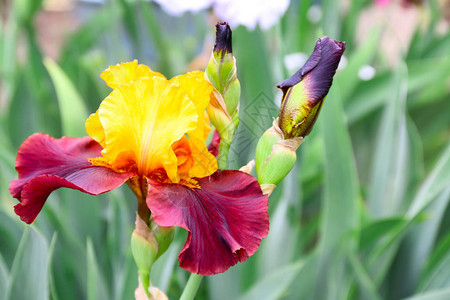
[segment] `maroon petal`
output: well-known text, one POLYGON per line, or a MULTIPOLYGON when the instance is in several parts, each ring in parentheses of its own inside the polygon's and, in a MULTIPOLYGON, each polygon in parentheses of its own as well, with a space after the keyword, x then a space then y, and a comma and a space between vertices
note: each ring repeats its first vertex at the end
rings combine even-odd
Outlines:
POLYGON ((151 181, 147 198, 147 204, 156 223, 161 226, 178 226, 190 231, 187 240, 179 255, 180 266, 190 272, 205 275, 211 275, 223 272, 238 262, 242 262, 255 253, 258 248, 262 238, 266 237, 269 231, 268 208, 268 197, 262 194, 260 187, 256 179, 245 173, 238 171, 218 171, 212 175, 198 180, 201 189, 192 189, 179 184, 162 184, 151 181))
POLYGON ((306 85, 307 85, 306 89, 311 98, 310 101, 316 102, 322 100, 327 94, 332 84, 333 78, 345 49, 345 42, 337 42, 336 40, 332 40, 326 36, 318 39, 313 52, 303 67, 300 68, 294 75, 277 85, 278 88, 282 89, 284 96, 289 88, 308 78, 306 85))
POLYGON ((28 138, 19 149, 16 161, 16 169, 19 174, 19 179, 12 181, 9 187, 10 194, 21 202, 15 206, 15 211, 23 221, 29 224, 34 221, 51 192, 61 187, 67 187, 91 194, 97 195, 111 190, 123 184, 132 174, 128 173, 117 173, 107 168, 92 165, 87 158, 99 157, 102 149, 100 145, 89 137, 79 138, 64 137, 58 140, 42 133, 36 133, 28 138))
POLYGON ((216 130, 215 130, 211 141, 208 147, 208 151, 213 155, 216 157, 217 157, 219 149, 221 138, 219 132, 216 130))

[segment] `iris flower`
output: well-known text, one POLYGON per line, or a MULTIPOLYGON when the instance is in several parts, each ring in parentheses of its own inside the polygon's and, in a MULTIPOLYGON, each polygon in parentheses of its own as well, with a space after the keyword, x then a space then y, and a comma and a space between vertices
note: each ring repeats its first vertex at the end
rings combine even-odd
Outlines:
POLYGON ((56 189, 64 187, 95 195, 110 191, 126 182, 135 193, 147 206, 155 223, 162 227, 179 226, 189 231, 187 240, 179 255, 180 266, 193 273, 208 275, 223 272, 238 262, 244 261, 256 251, 262 239, 266 237, 269 229, 267 196, 262 194, 261 189, 255 178, 243 172, 232 170, 218 170, 215 156, 209 152, 205 141, 210 130, 206 109, 213 95, 213 87, 204 77, 204 73, 199 71, 186 74, 167 80, 163 75, 133 61, 110 67, 100 75, 113 90, 101 103, 98 110, 87 119, 85 126, 89 136, 80 138, 64 137, 57 139, 45 134, 37 133, 25 140, 18 152, 16 163, 19 178, 12 181, 9 188, 12 195, 21 202, 15 206, 15 211, 25 223, 32 223, 40 212, 49 194, 56 189))

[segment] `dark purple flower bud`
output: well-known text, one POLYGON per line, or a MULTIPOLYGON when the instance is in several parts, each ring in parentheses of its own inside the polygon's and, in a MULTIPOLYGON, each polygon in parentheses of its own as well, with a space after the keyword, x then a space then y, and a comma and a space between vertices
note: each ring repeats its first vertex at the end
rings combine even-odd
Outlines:
POLYGON ((224 22, 220 22, 216 24, 216 42, 213 49, 214 53, 219 53, 223 56, 227 53, 232 53, 232 32, 228 23, 224 22))
POLYGON ((283 92, 279 117, 279 127, 281 128, 286 139, 301 136, 303 137, 309 134, 317 118, 324 100, 331 86, 333 78, 345 48, 345 42, 338 42, 325 36, 318 40, 312 54, 303 67, 298 70, 294 75, 277 85, 283 92))

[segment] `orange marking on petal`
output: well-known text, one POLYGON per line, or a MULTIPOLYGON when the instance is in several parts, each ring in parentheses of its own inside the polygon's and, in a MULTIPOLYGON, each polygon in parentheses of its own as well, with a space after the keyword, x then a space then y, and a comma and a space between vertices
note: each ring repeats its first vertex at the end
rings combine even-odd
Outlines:
POLYGON ((206 113, 213 87, 204 77, 204 72, 194 72, 175 77, 170 81, 160 74, 143 65, 138 65, 136 60, 132 62, 113 66, 102 73, 102 78, 114 89, 111 93, 101 104, 96 113, 91 115, 86 122, 86 129, 89 135, 103 146, 102 156, 104 160, 94 161, 94 163, 108 163, 110 167, 116 170, 130 171, 149 178, 158 178, 162 180, 177 183, 181 181, 190 183, 190 178, 196 177, 200 178, 208 176, 217 170, 217 160, 207 149, 205 140, 210 130, 209 121, 206 113))

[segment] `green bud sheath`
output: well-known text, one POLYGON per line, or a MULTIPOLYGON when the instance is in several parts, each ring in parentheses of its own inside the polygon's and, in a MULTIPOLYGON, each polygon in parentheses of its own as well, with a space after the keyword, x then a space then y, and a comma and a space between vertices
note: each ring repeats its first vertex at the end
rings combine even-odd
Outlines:
POLYGON ((233 115, 237 113, 237 110, 239 102, 241 92, 241 88, 239 80, 238 81, 236 77, 233 81, 229 82, 229 83, 226 87, 223 92, 224 101, 225 101, 228 113, 233 116, 233 115))
POLYGON ((136 264, 138 268, 142 283, 146 292, 148 291, 149 284, 150 280, 150 272, 153 264, 157 257, 159 249, 158 243, 153 234, 153 233, 144 221, 137 214, 136 221, 136 227, 132 234, 131 241, 131 247, 133 256, 136 264))
POLYGON ((159 226, 154 223, 153 227, 152 225, 152 230, 158 244, 159 248, 156 258, 160 257, 168 248, 172 242, 174 237, 174 231, 175 233, 174 227, 163 227, 159 226))
POLYGON ((296 85, 288 89, 283 97, 282 102, 283 104, 280 111, 279 121, 279 125, 283 132, 286 138, 290 138, 302 136, 303 137, 307 136, 311 131, 320 111, 325 98, 321 99, 318 101, 312 101, 308 100, 308 96, 305 90, 303 82, 301 82, 296 85))
POLYGON ((210 121, 217 130, 221 138, 219 150, 217 157, 219 169, 225 169, 227 164, 228 152, 239 122, 239 102, 241 90, 240 84, 237 78, 236 61, 232 53, 232 32, 229 26, 226 22, 216 23, 216 42, 209 62, 205 71, 205 78, 213 85, 215 89, 209 105, 207 111, 210 121))
POLYGON ((284 139, 283 134, 277 124, 278 120, 274 120, 274 125, 265 132, 260 139, 257 146, 255 160, 258 182, 261 184, 267 184, 276 185, 290 172, 296 161, 296 150, 304 139, 301 137, 289 139, 284 139))

